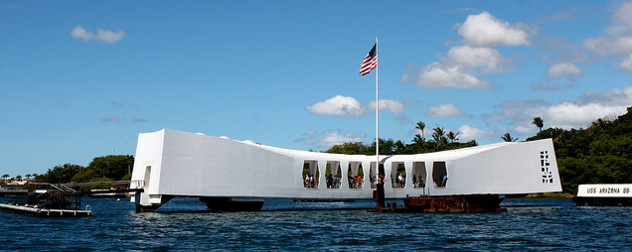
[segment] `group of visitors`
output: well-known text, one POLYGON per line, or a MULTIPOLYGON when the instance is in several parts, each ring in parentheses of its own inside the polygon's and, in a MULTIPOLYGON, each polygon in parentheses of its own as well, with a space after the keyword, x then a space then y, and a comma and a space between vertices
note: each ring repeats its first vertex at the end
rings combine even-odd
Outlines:
POLYGON ((340 188, 341 184, 341 177, 336 175, 334 175, 330 174, 326 176, 326 180, 327 188, 340 188))
POLYGON ((423 177, 421 176, 416 177, 414 173, 412 178, 413 182, 413 187, 416 188, 424 188, 425 186, 425 182, 423 177))
POLYGON ((399 173, 398 176, 394 177, 394 181, 395 180, 393 184, 393 188, 404 188, 405 184, 405 180, 406 176, 401 173, 399 173))
POLYGON ((318 187, 318 183, 317 179, 314 178, 314 175, 308 174, 305 175, 304 186, 306 188, 316 188, 318 187))
MULTIPOLYGON (((326 180, 327 188, 341 188, 341 176, 331 174, 326 176, 326 180)), ((349 188, 363 188, 364 177, 359 175, 357 176, 348 176, 349 188)), ((307 174, 305 175, 304 186, 306 188, 318 188, 318 180, 313 176, 315 175, 307 174)), ((397 177, 393 177, 393 188, 404 188, 405 184, 406 176, 400 172, 397 177)), ((422 175, 416 176, 414 173, 412 177, 413 187, 416 188, 425 188, 425 179, 422 175)), ((442 180, 437 185, 441 187, 445 187, 447 180, 447 176, 444 176, 442 180)), ((370 176, 371 187, 374 188, 375 186, 375 176, 370 176)), ((382 175, 378 178, 380 183, 385 183, 385 177, 386 176, 382 175)))
POLYGON ((359 176, 360 175, 356 176, 348 176, 349 183, 349 187, 352 188, 363 188, 363 176, 359 176))
MULTIPOLYGON (((376 182, 375 176, 371 176, 370 181, 371 179, 371 187, 374 188, 375 188, 376 182)), ((380 175, 378 181, 379 183, 384 184, 385 180, 385 176, 384 175, 380 175)))

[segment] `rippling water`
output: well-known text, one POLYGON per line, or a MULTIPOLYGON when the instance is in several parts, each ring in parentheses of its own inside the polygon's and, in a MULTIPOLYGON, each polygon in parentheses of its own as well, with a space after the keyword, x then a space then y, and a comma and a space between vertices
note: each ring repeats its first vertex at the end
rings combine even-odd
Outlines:
POLYGON ((574 251, 581 250, 628 250, 632 240, 632 208, 618 207, 575 207, 569 199, 506 199, 503 204, 509 211, 500 213, 443 214, 425 213, 374 213, 363 210, 339 210, 343 208, 371 208, 375 203, 368 201, 349 203, 298 203, 280 200, 266 202, 262 212, 223 213, 205 212, 205 206, 195 199, 175 199, 155 213, 134 213, 134 205, 127 200, 103 199, 84 199, 84 204, 92 205, 93 217, 73 219, 49 218, 36 218, 0 212, 0 249, 15 250, 173 250, 248 250, 261 251, 274 250, 383 251, 438 250, 455 249, 460 251, 487 250, 505 251, 510 250, 574 251), (305 211, 301 209, 328 209, 316 211, 305 211))

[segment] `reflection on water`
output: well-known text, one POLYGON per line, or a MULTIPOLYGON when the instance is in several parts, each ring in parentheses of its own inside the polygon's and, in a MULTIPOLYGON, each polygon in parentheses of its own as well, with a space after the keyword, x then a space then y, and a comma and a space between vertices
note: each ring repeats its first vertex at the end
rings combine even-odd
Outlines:
POLYGON ((415 249, 432 250, 443 250, 447 249, 484 251, 491 250, 625 250, 632 242, 632 238, 629 234, 632 221, 632 208, 616 207, 575 207, 569 199, 507 199, 502 204, 509 211, 498 213, 443 214, 423 213, 374 213, 361 209, 373 207, 375 203, 368 201, 337 203, 296 202, 289 200, 276 200, 266 201, 262 212, 219 213, 206 211, 205 205, 196 199, 175 199, 155 213, 134 213, 134 203, 109 199, 84 199, 84 203, 92 205, 93 217, 73 219, 34 218, 0 212, 2 220, 0 238, 2 249, 15 250, 166 250, 301 250, 311 249, 337 251, 341 250, 382 251, 386 250, 407 251, 415 249), (306 209, 319 209, 322 211, 302 211, 306 209))

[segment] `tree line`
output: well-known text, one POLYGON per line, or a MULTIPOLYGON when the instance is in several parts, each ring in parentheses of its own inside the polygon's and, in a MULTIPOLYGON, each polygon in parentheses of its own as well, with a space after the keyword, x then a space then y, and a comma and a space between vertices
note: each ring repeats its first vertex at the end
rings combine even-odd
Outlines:
MULTIPOLYGON (((430 139, 426 139, 424 135, 425 122, 418 122, 415 127, 421 132, 415 135, 410 144, 407 144, 401 140, 385 139, 379 138, 379 154, 384 155, 413 154, 424 153, 478 146, 477 142, 473 140, 463 143, 459 142, 459 132, 447 131, 442 127, 438 127, 434 128, 430 139)), ((340 144, 334 145, 329 149, 324 152, 327 153, 352 154, 375 155, 376 143, 374 140, 372 143, 367 145, 362 142, 347 142, 340 144)))
POLYGON ((34 181, 38 182, 59 183, 82 182, 114 181, 119 180, 128 180, 131 178, 131 174, 134 162, 134 157, 131 155, 108 155, 94 158, 87 167, 74 164, 70 164, 58 165, 50 169, 44 174, 34 176, 34 181))

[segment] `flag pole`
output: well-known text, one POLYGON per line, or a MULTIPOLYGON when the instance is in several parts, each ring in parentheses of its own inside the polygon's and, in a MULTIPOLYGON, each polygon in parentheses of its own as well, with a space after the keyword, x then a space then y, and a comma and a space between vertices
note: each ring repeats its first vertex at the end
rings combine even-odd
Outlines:
POLYGON ((376 62, 376 69, 375 67, 376 77, 376 174, 377 184, 381 183, 380 182, 379 175, 379 165, 380 161, 379 154, 379 80, 378 76, 379 70, 379 63, 378 42, 378 37, 376 34, 376 40, 375 49, 376 57, 378 57, 378 60, 376 62))

